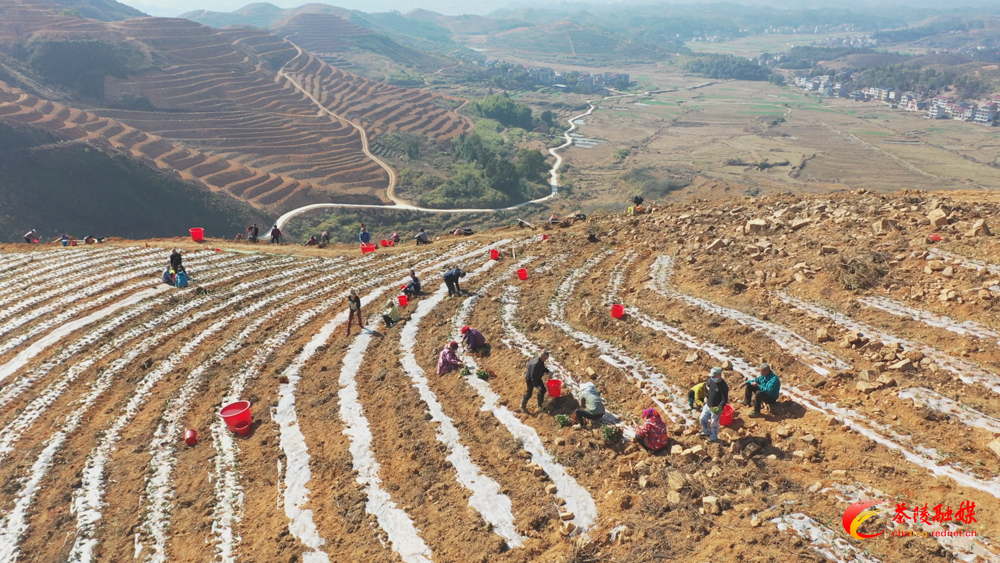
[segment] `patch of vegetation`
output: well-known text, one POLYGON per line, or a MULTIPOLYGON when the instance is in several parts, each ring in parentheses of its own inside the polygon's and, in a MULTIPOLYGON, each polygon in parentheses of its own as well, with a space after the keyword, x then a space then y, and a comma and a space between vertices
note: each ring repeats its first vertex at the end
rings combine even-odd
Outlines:
POLYGON ((48 81, 67 87, 82 96, 98 100, 104 100, 104 84, 106 75, 122 79, 154 67, 143 52, 122 45, 103 41, 87 40, 59 41, 37 40, 29 42, 26 48, 26 62, 32 69, 48 81))
POLYGON ((454 142, 452 154, 456 161, 451 167, 451 176, 446 179, 437 175, 404 168, 398 177, 401 188, 413 188, 421 194, 415 199, 422 206, 441 208, 473 207, 501 207, 536 197, 547 192, 545 178, 548 168, 543 155, 538 150, 524 149, 512 154, 504 147, 485 141, 477 132, 470 135, 464 135, 454 142))
POLYGON ((862 290, 874 288, 889 271, 888 264, 891 256, 880 252, 861 252, 849 255, 842 255, 831 261, 838 278, 843 287, 848 290, 862 290))
POLYGON ((623 437, 623 432, 621 428, 617 426, 603 426, 601 429, 601 434, 602 438, 607 445, 615 445, 621 442, 623 437))
POLYGON ((248 222, 267 223, 271 218, 224 194, 211 192, 198 185, 174 179, 136 160, 127 154, 109 151, 77 142, 60 143, 57 137, 28 128, 0 126, 0 238, 20 242, 22 233, 32 228, 38 229, 41 240, 51 240, 64 232, 78 237, 112 235, 139 239, 185 235, 190 227, 204 227, 208 236, 231 236, 243 230, 248 222))
POLYGON ((951 88, 962 98, 976 98, 993 92, 993 84, 989 81, 959 69, 951 68, 938 69, 933 67, 921 68, 919 61, 911 63, 891 65, 866 69, 859 74, 854 84, 855 89, 870 86, 875 86, 903 91, 914 91, 927 97, 951 88))
POLYGON ((424 80, 418 75, 410 74, 404 71, 399 71, 397 72, 392 72, 386 75, 385 80, 388 84, 407 87, 414 86, 424 86, 424 80))
POLYGON ((495 120, 507 127, 518 127, 531 130, 533 121, 531 108, 513 101, 507 96, 492 95, 480 100, 470 103, 470 108, 476 115, 495 120))
POLYGON ((555 419, 559 428, 563 428, 571 426, 572 422, 569 416, 564 414, 556 415, 555 419))
POLYGON ((769 69, 745 58, 731 55, 705 54, 693 56, 685 65, 684 69, 688 72, 715 79, 732 79, 758 81, 767 81, 772 73, 769 69))
POLYGON ((483 380, 489 380, 491 375, 490 372, 484 369, 479 369, 476 373, 477 378, 483 380))

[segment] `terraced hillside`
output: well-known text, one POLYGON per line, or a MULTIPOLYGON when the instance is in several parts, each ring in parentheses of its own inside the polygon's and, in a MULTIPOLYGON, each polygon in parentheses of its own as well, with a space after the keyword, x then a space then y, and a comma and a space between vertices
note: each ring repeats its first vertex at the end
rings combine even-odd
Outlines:
POLYGON ((354 247, 247 253, 189 247, 184 261, 195 281, 187 290, 158 283, 167 250, 140 244, 40 250, 8 245, 0 257, 0 271, 16 290, 0 300, 0 561, 290 561, 599 561, 704 560, 879 562, 998 561, 1000 374, 992 305, 1000 295, 1000 250, 981 219, 995 216, 997 203, 978 194, 912 194, 855 193, 803 200, 789 196, 658 207, 643 217, 593 216, 585 223, 541 234, 514 228, 467 237, 440 237, 431 246, 383 249, 362 258, 354 247), (723 367, 735 403, 738 385, 763 359, 783 378, 780 401, 755 419, 742 404, 715 443, 702 439, 684 393, 713 366, 723 367), (565 395, 519 413, 525 362, 544 349, 553 350, 548 369, 563 382, 565 395), (480 328, 491 346, 486 353, 459 353, 467 369, 437 376, 437 355, 465 326, 480 328), (597 426, 560 428, 559 415, 572 413, 584 382, 595 382, 608 410, 597 426), (647 454, 633 442, 639 412, 654 407, 668 423, 671 445, 659 454, 647 454), (851 537, 840 523, 845 509, 858 498, 888 499, 887 513, 865 521, 860 533, 895 532, 869 539, 851 537), (424 292, 403 308, 401 324, 385 328, 379 314, 413 268, 424 281, 424 292), (237 398, 251 401, 254 422, 246 438, 230 432, 216 412, 237 398), (439 273, 456 264, 466 269, 465 295, 449 299, 439 273), (359 291, 366 327, 346 334, 348 290, 359 291), (952 532, 952 536, 898 536, 901 532, 952 532), (625 304, 624 319, 609 316, 610 304, 625 304), (183 443, 188 428, 200 432, 196 446, 183 443), (601 242, 583 242, 592 230, 601 242))
POLYGON ((392 185, 392 171, 367 153, 367 136, 399 130, 423 134, 435 139, 450 138, 472 127, 468 120, 444 108, 434 94, 388 86, 338 70, 276 35, 252 30, 216 30, 186 20, 163 18, 141 18, 108 24, 49 14, 35 5, 36 10, 10 9, 5 15, 8 33, 0 36, 4 42, 96 39, 124 44, 147 54, 157 68, 122 78, 107 78, 104 89, 105 105, 140 109, 95 108, 85 111, 34 96, 7 85, 0 86, 5 94, 0 111, 15 121, 61 131, 71 138, 102 137, 138 156, 148 157, 160 166, 259 206, 282 210, 318 202, 375 203, 389 201, 386 192, 392 185))

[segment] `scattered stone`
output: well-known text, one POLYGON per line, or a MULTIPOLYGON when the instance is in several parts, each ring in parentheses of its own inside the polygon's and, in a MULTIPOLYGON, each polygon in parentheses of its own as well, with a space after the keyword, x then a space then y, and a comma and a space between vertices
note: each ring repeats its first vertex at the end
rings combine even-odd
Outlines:
POLYGON ((685 357, 685 362, 689 364, 694 363, 698 361, 699 357, 698 352, 694 351, 690 353, 685 357))
POLYGON ((971 229, 965 233, 965 237, 992 236, 992 232, 990 230, 988 225, 984 219, 980 219, 975 221, 971 229))
POLYGON ((560 446, 565 446, 566 442, 565 438, 561 437, 557 437, 554 441, 555 445, 560 446))
POLYGON ((714 496, 707 496, 702 498, 702 506, 708 514, 721 514, 721 509, 719 506, 719 499, 714 496))
POLYGON ((863 381, 873 381, 878 375, 878 371, 871 369, 866 369, 859 372, 859 378, 863 381))
POLYGON ((685 483, 685 479, 684 474, 676 471, 671 471, 667 473, 667 482, 668 488, 672 491, 679 491, 684 487, 685 483))
POLYGON ((835 254, 839 252, 837 248, 833 246, 827 245, 823 245, 820 249, 819 256, 835 254))
POLYGON ((881 385, 877 383, 868 381, 858 381, 856 384, 856 389, 862 393, 869 394, 874 391, 881 389, 881 385))
POLYGON ((721 369, 726 370, 732 370, 733 366, 732 361, 727 359, 720 365, 721 369))
POLYGON ((558 489, 556 485, 552 484, 550 484, 546 486, 546 493, 553 495, 557 493, 558 489))
POLYGON ((588 375, 588 376, 593 377, 596 375, 596 371, 591 367, 587 367, 586 370, 585 370, 588 375))
POLYGON ((878 383, 886 387, 892 387, 897 385, 896 380, 886 374, 878 376, 877 381, 878 383))
POLYGON ((792 231, 796 231, 812 223, 812 219, 808 218, 799 218, 792 221, 790 227, 792 231))
POLYGON ((930 222, 931 226, 937 228, 945 226, 948 224, 947 212, 940 208, 938 208, 931 211, 927 214, 927 217, 930 222))
POLYGON ((783 438, 787 438, 792 435, 794 431, 790 426, 786 425, 781 425, 776 429, 776 433, 779 437, 783 438))
POLYGON ((667 494, 667 502, 672 505, 676 505, 680 504, 681 500, 680 494, 676 491, 669 491, 667 494))
POLYGON ((649 479, 647 476, 643 475, 639 477, 638 482, 639 487, 643 489, 647 487, 649 483, 649 479))
POLYGON ((720 237, 706 246, 706 250, 711 251, 717 250, 723 248, 724 246, 723 240, 720 237))
POLYGON ((987 448, 991 450, 995 454, 1000 458, 1000 439, 997 439, 987 444, 987 448))
POLYGON ((873 229, 876 234, 885 234, 895 229, 898 222, 883 218, 876 221, 872 225, 873 229))
POLYGON ((833 470, 831 473, 831 477, 834 478, 846 478, 847 476, 847 471, 845 470, 833 470))
POLYGON ((815 445, 818 441, 816 437, 814 435, 808 434, 800 438, 803 442, 811 445, 815 445))
POLYGON ((816 493, 822 489, 822 482, 818 481, 807 489, 811 493, 816 493))
POLYGON ((574 519, 575 515, 573 512, 569 511, 565 511, 560 514, 560 517, 562 521, 568 521, 574 519))
POLYGON ((745 230, 746 234, 761 233, 767 230, 767 224, 766 220, 762 219, 752 219, 747 222, 745 226, 745 230))
POLYGON ((670 452, 672 456, 673 455, 682 455, 684 451, 683 447, 677 444, 674 444, 671 448, 670 452))
POLYGON ((817 329, 816 333, 816 337, 818 342, 824 342, 831 341, 834 339, 830 336, 828 328, 822 327, 817 329))
POLYGON ((912 361, 909 359, 904 359, 890 365, 887 367, 891 370, 904 371, 913 371, 915 368, 912 361))

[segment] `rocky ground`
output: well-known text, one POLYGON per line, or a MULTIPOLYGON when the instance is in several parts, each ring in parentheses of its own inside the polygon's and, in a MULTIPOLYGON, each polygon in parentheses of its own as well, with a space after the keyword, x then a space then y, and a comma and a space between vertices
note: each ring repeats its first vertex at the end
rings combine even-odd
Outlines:
POLYGON ((18 244, 2 248, 0 269, 17 290, 0 297, 0 561, 205 561, 496 561, 553 562, 640 561, 999 561, 995 535, 1000 515, 1000 331, 991 312, 1000 295, 1000 250, 990 230, 998 202, 980 193, 860 192, 811 198, 779 196, 660 206, 643 216, 601 215, 551 230, 502 229, 469 237, 439 237, 431 247, 405 247, 361 258, 354 248, 257 248, 271 254, 232 252, 250 247, 187 247, 195 282, 190 290, 174 291, 154 282, 170 241, 38 251, 18 244), (717 444, 703 439, 684 395, 713 366, 723 367, 736 409, 717 444), (552 350, 551 371, 564 382, 565 395, 519 413, 525 361, 543 349, 552 350), (782 399, 761 418, 750 418, 735 387, 766 360, 782 378, 782 399), (437 354, 466 324, 482 329, 490 345, 486 352, 462 357, 469 370, 437 376, 437 354), (643 408, 656 407, 669 424, 671 447, 649 455, 630 441, 643 408), (602 427, 566 425, 582 382, 595 381, 609 408, 602 427), (377 318, 411 267, 421 272, 426 292, 403 308, 403 323, 386 329, 377 318), (859 530, 877 538, 853 539, 840 523, 845 509, 860 498, 890 501, 859 530), (255 422, 247 438, 229 433, 216 414, 222 403, 250 399, 255 422), (346 333, 345 299, 350 287, 362 295, 369 331, 346 333), (448 298, 439 273, 453 264, 467 269, 466 296, 448 298), (96 264, 111 282, 97 287, 64 274, 96 264), (891 532, 976 531, 977 537, 893 536, 891 532), (182 443, 187 428, 200 431, 197 446, 182 443), (622 320, 610 317, 610 304, 626 306, 622 320), (934 522, 938 505, 952 520, 934 522))

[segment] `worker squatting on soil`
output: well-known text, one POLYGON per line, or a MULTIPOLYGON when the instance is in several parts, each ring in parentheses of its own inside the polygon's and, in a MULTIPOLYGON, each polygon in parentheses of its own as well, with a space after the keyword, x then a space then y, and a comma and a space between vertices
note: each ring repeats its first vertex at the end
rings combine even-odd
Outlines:
POLYGON ((474 328, 466 326, 461 328, 462 341, 467 351, 471 352, 475 352, 485 345, 485 337, 481 332, 474 328))
POLYGON ((354 317, 357 316, 359 328, 364 328, 361 305, 361 301, 356 291, 352 289, 348 297, 349 317, 347 325, 347 335, 351 335, 351 327, 354 317))
POLYGON ((574 414, 576 424, 582 426, 586 425, 585 420, 598 421, 604 416, 605 412, 603 401, 599 394, 595 384, 592 382, 588 382, 581 385, 580 398, 580 408, 575 409, 574 414))
POLYGON ((393 299, 388 299, 386 313, 383 314, 383 319, 387 328, 392 328, 400 319, 400 313, 397 304, 397 300, 393 299))
POLYGON ((645 449, 650 452, 655 453, 662 450, 667 446, 669 439, 666 426, 658 412, 653 408, 646 408, 642 414, 643 422, 636 432, 636 442, 645 449))
POLYGON ((425 230, 421 228, 415 236, 415 240, 417 245, 431 244, 430 243, 429 237, 425 230))
POLYGON ((714 366, 710 371, 708 379, 705 384, 706 395, 704 405, 700 419, 702 429, 701 436, 708 437, 710 442, 717 442, 721 415, 728 401, 729 388, 727 384, 722 378, 722 369, 714 366))
POLYGON ((414 270, 410 269, 409 273, 411 280, 403 289, 403 293, 409 298, 412 298, 421 293, 421 283, 414 270))
POLYGON ((319 246, 319 242, 316 237, 315 235, 311 235, 305 246, 319 246))
POLYGON ((451 341, 441 352, 438 361, 438 375, 444 375, 459 368, 462 364, 456 353, 459 346, 457 342, 451 341))
POLYGON ((527 364, 527 368, 525 379, 527 388, 521 403, 521 411, 527 413, 527 403, 536 388, 538 391, 537 401, 539 409, 542 407, 546 391, 546 387, 542 377, 550 372, 544 362, 550 357, 549 351, 543 351, 539 356, 530 360, 527 364))
POLYGON ((748 406, 752 404, 754 408, 753 413, 747 416, 753 417, 757 417, 761 416, 760 409, 763 403, 772 406, 777 402, 780 391, 780 381, 777 375, 772 372, 768 363, 762 363, 760 367, 760 377, 743 382, 737 389, 746 386, 745 399, 744 404, 748 406))
POLYGON ((37 233, 36 229, 32 229, 24 235, 24 239, 26 243, 32 244, 36 242, 37 237, 37 233))
POLYGON ((448 293, 449 297, 462 295, 462 291, 460 285, 460 279, 465 277, 466 273, 458 267, 455 267, 445 272, 443 276, 446 285, 448 289, 448 293))

